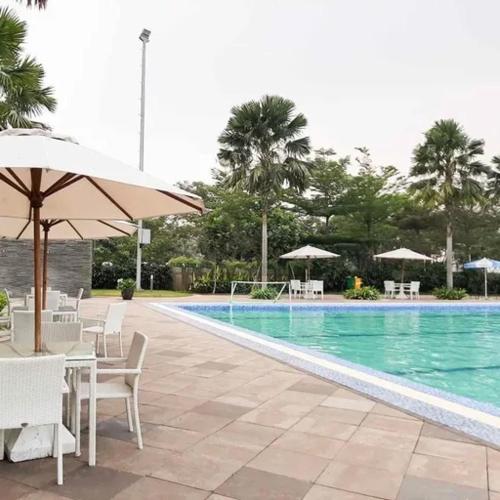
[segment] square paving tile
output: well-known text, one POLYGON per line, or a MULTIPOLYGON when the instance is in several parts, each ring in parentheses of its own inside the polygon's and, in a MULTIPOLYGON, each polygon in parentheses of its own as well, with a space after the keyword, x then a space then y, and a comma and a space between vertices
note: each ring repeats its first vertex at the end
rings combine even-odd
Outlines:
POLYGON ((312 485, 308 482, 247 467, 244 467, 217 488, 216 492, 222 495, 243 500, 301 500, 312 485))
POLYGON ((486 466, 486 448, 481 445, 427 437, 421 437, 418 442, 416 447, 415 452, 420 454, 429 455, 455 460, 462 462, 472 462, 486 466))
POLYGON ((367 467, 347 464, 334 460, 327 468, 319 478, 318 483, 328 486, 353 492, 388 499, 395 499, 398 493, 403 477, 403 473, 397 473, 371 467, 367 467))
POLYGON ((313 379, 309 381, 302 380, 293 385, 289 387, 289 390, 308 393, 325 395, 327 396, 332 394, 338 387, 332 384, 318 380, 319 381, 313 381, 313 379))
POLYGON ((421 436, 438 438, 442 439, 473 443, 477 441, 462 434, 447 428, 427 422, 424 422, 421 432, 421 436))
POLYGON ((417 436, 414 436, 376 429, 368 427, 359 427, 351 437, 350 442, 391 449, 396 450, 409 451, 413 451, 417 440, 417 436))
POLYGON ((312 412, 297 423, 292 430, 302 432, 309 433, 341 440, 348 440, 358 428, 357 426, 343 423, 336 421, 331 418, 312 412))
POLYGON ((293 431, 288 431, 277 439, 271 446, 271 448, 276 447, 328 459, 334 458, 338 453, 341 448, 345 445, 345 441, 332 439, 322 436, 312 434, 293 431))
POLYGON ((484 490, 430 479, 426 479, 410 476, 405 476, 397 500, 488 500, 488 492, 484 490))
POLYGON ((231 370, 238 367, 237 366, 237 365, 229 363, 217 362, 211 361, 207 361, 203 363, 195 366, 198 368, 202 368, 211 370, 226 371, 231 370))
POLYGON ((359 411, 346 409, 319 406, 312 411, 308 416, 313 417, 317 416, 320 417, 324 417, 338 422, 356 425, 359 425, 364 420, 368 413, 359 411))
POLYGON ((240 406, 214 401, 207 401, 201 405, 194 408, 193 410, 199 413, 224 417, 232 419, 235 419, 246 413, 248 413, 250 410, 247 406, 240 406))
POLYGON ((402 418, 412 420, 419 420, 419 419, 405 412, 382 403, 376 403, 372 410, 369 412, 372 413, 382 415, 402 418))
POLYGON ((190 353, 188 352, 183 351, 167 350, 163 350, 155 353, 158 355, 174 358, 181 358, 190 355, 190 353))
POLYGON ((332 488, 320 485, 315 484, 309 491, 306 495, 303 500, 378 500, 373 497, 345 491, 332 488))
POLYGON ((0 498, 3 500, 16 500, 30 493, 35 492, 35 490, 27 485, 4 478, 0 478, 0 498))
POLYGON ((314 456, 274 447, 268 447, 248 464, 249 467, 306 481, 314 481, 329 463, 326 459, 314 456))
POLYGON ((138 500, 142 499, 147 500, 205 500, 210 494, 209 492, 170 482, 148 477, 141 479, 112 498, 115 500, 138 500))
POLYGON ((213 434, 213 436, 224 442, 230 443, 236 443, 240 446, 243 446, 260 451, 277 439, 284 432, 281 429, 263 426, 250 423, 247 422, 235 421, 213 434))
POLYGON ((283 429, 288 429, 299 421, 300 417, 292 414, 273 409, 268 410, 258 408, 251 411, 240 417, 240 421, 248 422, 261 425, 275 427, 283 429))
POLYGON ((108 468, 98 466, 94 467, 84 466, 69 474, 65 472, 64 483, 62 486, 55 485, 47 491, 69 497, 75 500, 108 500, 130 486, 141 478, 141 476, 108 468))
POLYGON ((413 436, 419 436, 422 425, 422 421, 405 419, 391 416, 379 415, 373 413, 369 413, 360 425, 362 426, 369 427, 413 436))
POLYGON ((425 455, 414 454, 411 460, 407 474, 422 478, 440 480, 460 485, 469 486, 481 489, 487 489, 487 475, 485 467, 481 464, 470 463, 465 463, 454 460, 425 455))
POLYGON ((183 414, 168 421, 168 426, 175 427, 202 433, 205 434, 209 434, 214 432, 228 424, 232 419, 224 417, 199 413, 192 411, 183 413, 183 414))
POLYGON ((36 491, 32 493, 22 497, 22 500, 72 500, 68 497, 62 496, 57 494, 40 490, 36 490, 36 491))
POLYGON ((153 447, 175 451, 183 451, 192 446, 196 443, 204 438, 205 434, 194 431, 172 427, 164 426, 159 426, 142 437, 145 445, 153 447))

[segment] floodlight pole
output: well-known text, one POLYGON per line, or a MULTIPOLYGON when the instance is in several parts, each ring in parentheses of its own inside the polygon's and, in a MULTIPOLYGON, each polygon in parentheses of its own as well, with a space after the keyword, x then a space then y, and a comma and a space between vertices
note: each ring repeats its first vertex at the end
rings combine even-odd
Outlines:
MULTIPOLYGON (((147 29, 143 29, 139 37, 142 44, 141 81, 141 91, 140 114, 140 139, 139 162, 139 167, 140 171, 144 171, 144 145, 145 123, 145 87, 146 65, 146 44, 148 43, 151 32, 147 29)), ((142 235, 142 220, 138 220, 137 239, 137 249, 136 272, 136 289, 141 290, 141 277, 142 255, 142 249, 141 245, 142 235)))

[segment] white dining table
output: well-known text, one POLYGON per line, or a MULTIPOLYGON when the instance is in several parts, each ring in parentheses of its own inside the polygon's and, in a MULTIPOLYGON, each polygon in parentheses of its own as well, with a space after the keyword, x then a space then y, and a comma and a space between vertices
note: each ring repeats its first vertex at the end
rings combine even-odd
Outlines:
POLYGON ((399 292, 396 296, 397 299, 404 299, 408 298, 408 297, 405 292, 405 291, 409 291, 411 287, 411 283, 397 283, 396 281, 395 285, 395 289, 399 290, 399 292))
POLYGON ((43 345, 43 352, 39 353, 34 353, 32 345, 27 345, 8 342, 0 343, 0 358, 24 357, 28 357, 59 354, 64 354, 66 357, 65 367, 81 370, 85 369, 89 371, 89 439, 88 462, 88 466, 95 466, 96 462, 96 388, 97 360, 94 343, 88 342, 56 342, 48 343, 43 345))

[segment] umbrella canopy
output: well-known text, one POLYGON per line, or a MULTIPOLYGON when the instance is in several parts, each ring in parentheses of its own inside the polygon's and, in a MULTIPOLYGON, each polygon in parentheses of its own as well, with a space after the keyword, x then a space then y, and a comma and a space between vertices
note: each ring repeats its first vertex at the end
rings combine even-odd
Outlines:
POLYGON ((418 253, 412 250, 405 248, 400 248, 398 249, 375 255, 374 258, 387 259, 400 260, 402 261, 401 272, 401 282, 405 281, 404 280, 404 264, 406 260, 432 261, 433 259, 423 254, 418 253))
POLYGON ((310 276, 310 272, 311 260, 316 259, 334 258, 339 257, 339 255, 331 252, 308 245, 300 248, 286 254, 280 256, 280 258, 285 259, 307 260, 305 280, 308 281, 310 276))
POLYGON ((488 272, 498 272, 500 269, 500 261, 495 260, 486 258, 483 258, 478 260, 469 262, 464 265, 464 269, 484 269, 484 297, 487 298, 488 296, 488 280, 487 276, 488 272))
POLYGON ((35 315, 35 351, 41 351, 41 292, 42 278, 40 260, 41 251, 40 236, 41 220, 76 219, 114 220, 119 219, 132 220, 165 215, 203 212, 203 203, 200 198, 90 149, 81 146, 69 138, 40 130, 11 129, 0 133, 0 216, 26 218, 33 222, 34 258, 35 315))

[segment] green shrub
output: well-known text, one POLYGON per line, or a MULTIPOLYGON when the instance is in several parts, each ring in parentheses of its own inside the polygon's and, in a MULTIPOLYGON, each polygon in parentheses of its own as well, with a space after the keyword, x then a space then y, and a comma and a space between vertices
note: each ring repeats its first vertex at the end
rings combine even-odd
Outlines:
POLYGON ((443 300, 461 300, 467 296, 467 291, 462 288, 454 288, 440 287, 433 290, 433 295, 437 298, 443 300))
POLYGON ((345 299, 362 300, 378 300, 380 295, 379 291, 374 287, 370 286, 366 286, 356 289, 351 289, 345 290, 344 295, 345 299))
POLYGON ((259 287, 260 288, 253 288, 250 294, 251 298, 253 299, 270 300, 274 300, 277 296, 277 291, 273 288, 267 287, 263 288, 259 287))
POLYGON ((4 292, 2 290, 0 293, 0 314, 4 313, 5 312, 4 310, 7 304, 7 298, 4 292))
POLYGON ((120 279, 117 281, 117 285, 116 287, 117 289, 122 291, 124 290, 135 289, 136 283, 134 279, 130 278, 126 278, 124 279, 120 279))

